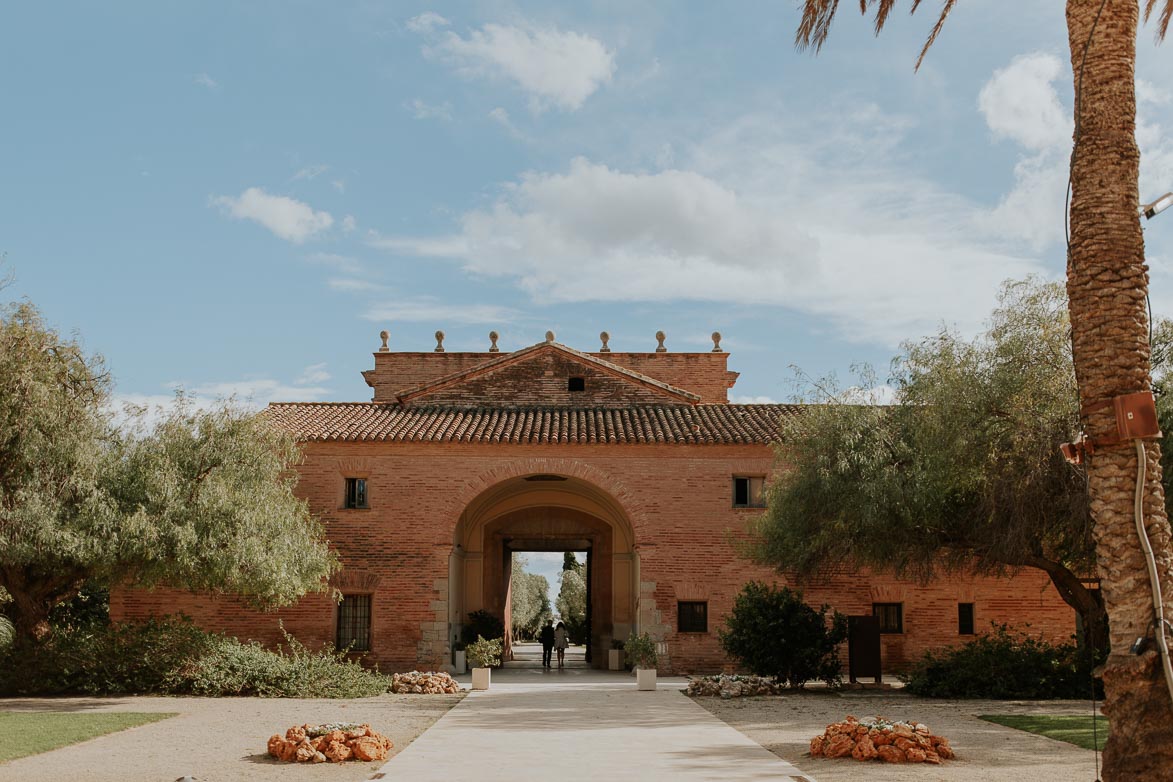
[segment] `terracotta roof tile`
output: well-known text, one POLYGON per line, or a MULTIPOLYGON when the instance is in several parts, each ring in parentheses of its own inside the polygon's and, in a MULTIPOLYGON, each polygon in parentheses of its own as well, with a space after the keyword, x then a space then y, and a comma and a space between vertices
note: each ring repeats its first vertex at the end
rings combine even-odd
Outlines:
POLYGON ((746 405, 724 404, 676 405, 642 405, 625 408, 405 406, 377 403, 272 403, 264 415, 302 441, 378 441, 401 442, 546 444, 550 443, 667 444, 767 444, 774 441, 780 420, 802 411, 798 405, 746 405))

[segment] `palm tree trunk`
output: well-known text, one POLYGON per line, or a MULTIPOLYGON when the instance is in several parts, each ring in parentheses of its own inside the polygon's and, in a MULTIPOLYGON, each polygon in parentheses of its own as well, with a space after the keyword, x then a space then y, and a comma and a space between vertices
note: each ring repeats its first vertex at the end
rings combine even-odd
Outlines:
MULTIPOLYGON (((1138 212, 1139 151, 1135 141, 1135 45, 1139 10, 1137 0, 1106 0, 1096 25, 1101 3, 1094 0, 1067 1, 1069 41, 1077 93, 1077 146, 1074 157, 1068 283, 1074 360, 1086 431, 1094 439, 1110 438, 1116 430, 1113 409, 1096 406, 1116 396, 1151 388, 1146 292, 1149 284, 1138 212), (1095 30, 1084 59, 1085 48, 1094 23, 1095 30)), ((1104 782, 1173 780, 1173 709, 1155 650, 1134 656, 1129 650, 1135 639, 1153 634, 1154 611, 1145 562, 1132 515, 1137 459, 1132 442, 1098 447, 1088 462, 1089 491, 1103 595, 1110 620, 1111 654, 1104 668, 1106 695, 1104 710, 1112 725, 1104 756, 1104 782)), ((1162 490, 1158 443, 1150 440, 1145 445, 1147 475, 1144 497, 1145 522, 1157 557, 1166 598, 1165 617, 1173 616, 1169 606, 1173 591, 1173 555, 1162 490)))

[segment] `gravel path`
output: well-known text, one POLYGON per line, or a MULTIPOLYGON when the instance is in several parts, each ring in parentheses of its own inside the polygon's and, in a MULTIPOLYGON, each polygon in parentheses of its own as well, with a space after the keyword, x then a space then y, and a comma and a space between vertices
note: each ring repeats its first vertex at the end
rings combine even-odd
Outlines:
POLYGON ((1014 701, 949 701, 922 699, 896 694, 843 694, 810 692, 783 696, 725 699, 706 697, 694 698, 695 702, 782 758, 793 763, 819 782, 964 782, 1072 782, 1096 779, 1093 752, 1062 742, 977 720, 978 714, 1090 714, 1089 704, 1069 701, 1028 702, 1014 701), (823 731, 826 725, 849 715, 864 718, 878 715, 896 719, 912 719, 926 724, 937 734, 948 737, 959 758, 939 767, 896 765, 809 757, 809 740, 823 731))
POLYGON ((346 721, 369 724, 395 741, 394 754, 404 748, 464 697, 460 695, 387 695, 371 698, 348 700, 309 700, 238 698, 173 698, 151 697, 44 699, 0 699, 0 710, 179 712, 179 716, 0 765, 0 782, 62 782, 69 779, 90 782, 168 782, 189 774, 203 782, 228 782, 234 780, 279 780, 297 782, 364 780, 379 769, 379 763, 311 764, 282 764, 266 755, 267 738, 295 724, 346 721))

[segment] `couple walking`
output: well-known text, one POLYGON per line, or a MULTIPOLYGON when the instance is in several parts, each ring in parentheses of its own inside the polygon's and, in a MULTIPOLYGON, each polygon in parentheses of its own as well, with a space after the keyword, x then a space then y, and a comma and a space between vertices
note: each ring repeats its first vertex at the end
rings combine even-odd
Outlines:
POLYGON ((547 620, 539 635, 543 649, 543 665, 546 669, 551 667, 551 653, 553 649, 557 649, 558 668, 564 668, 565 651, 569 644, 568 633, 563 622, 559 622, 555 629, 551 620, 547 620))

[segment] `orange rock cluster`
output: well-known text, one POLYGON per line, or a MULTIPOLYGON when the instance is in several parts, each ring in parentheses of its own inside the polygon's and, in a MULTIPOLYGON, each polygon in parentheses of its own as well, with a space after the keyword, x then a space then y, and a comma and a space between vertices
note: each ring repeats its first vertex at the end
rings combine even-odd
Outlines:
POLYGON ((280 760, 288 762, 343 762, 348 760, 371 761, 385 761, 394 742, 371 729, 369 725, 325 725, 315 726, 307 724, 289 728, 284 737, 276 734, 270 737, 267 748, 270 755, 280 760))
POLYGON ((428 672, 412 671, 407 673, 395 673, 392 677, 391 692, 398 694, 454 694, 460 691, 459 685, 449 674, 442 672, 428 672))
POLYGON ((844 758, 849 757, 859 761, 877 760, 892 763, 925 763, 938 764, 943 760, 955 758, 947 738, 933 735, 926 725, 918 723, 891 721, 878 717, 871 721, 861 721, 850 715, 844 721, 828 725, 824 733, 811 739, 810 750, 811 757, 844 758))

